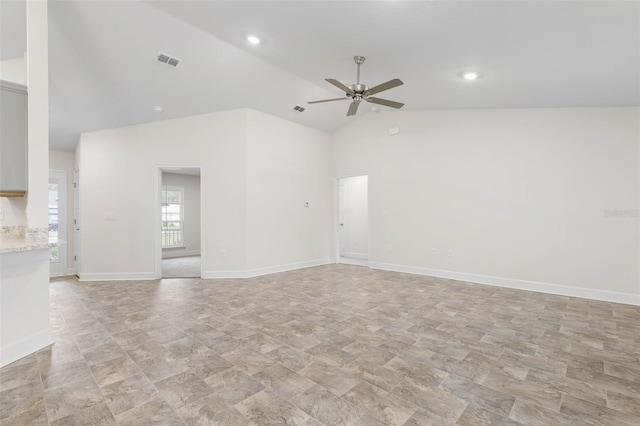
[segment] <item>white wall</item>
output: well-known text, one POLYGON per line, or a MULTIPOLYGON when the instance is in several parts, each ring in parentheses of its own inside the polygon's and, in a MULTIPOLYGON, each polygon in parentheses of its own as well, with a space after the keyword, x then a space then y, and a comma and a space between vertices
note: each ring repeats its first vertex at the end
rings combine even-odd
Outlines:
POLYGON ((60 238, 66 241, 67 261, 66 270, 66 274, 73 275, 74 271, 74 237, 73 233, 74 229, 73 223, 74 217, 74 202, 73 204, 74 191, 73 184, 75 168, 75 154, 72 152, 58 151, 49 151, 49 170, 61 170, 66 172, 67 184, 67 204, 66 208, 67 226, 66 224, 67 235, 59 235, 60 238))
MULTIPOLYGON (((53 339, 49 322, 49 249, 40 249, 31 251, 0 254, 0 280, 2 284, 0 292, 0 367, 53 343, 53 339)), ((27 74, 29 90, 28 113, 28 192, 25 198, 26 222, 27 228, 38 231, 27 234, 32 239, 47 238, 46 233, 48 225, 48 61, 47 2, 39 1, 31 1, 26 4, 27 16, 27 44, 29 69, 27 74)), ((23 222, 22 212, 12 212, 18 222, 23 222)), ((24 223, 6 224, 4 225, 24 225, 24 223)), ((11 202, 12 208, 17 205, 11 202)))
POLYGON ((331 252, 331 230, 332 186, 330 174, 330 141, 329 134, 249 109, 248 113, 247 152, 247 267, 252 275, 330 262, 331 252))
POLYGON ((24 56, 19 58, 11 59, 0 61, 0 80, 12 82, 17 84, 26 85, 26 66, 24 56))
POLYGON ((48 161, 49 139, 49 110, 48 39, 48 2, 34 1, 27 1, 27 75, 28 97, 27 125, 28 129, 28 186, 26 211, 28 228, 44 231, 48 230, 48 161))
POLYGON ((184 191, 183 212, 184 218, 183 239, 184 247, 163 249, 162 254, 163 258, 185 256, 201 255, 201 225, 200 176, 162 172, 162 185, 176 186, 182 187, 184 191))
POLYGON ((246 269, 245 132, 246 110, 229 111, 82 134, 77 152, 80 172, 81 280, 108 279, 154 278, 156 269, 156 240, 159 236, 157 225, 153 218, 158 215, 159 179, 158 166, 201 166, 201 183, 206 217, 202 224, 204 231, 203 251, 212 254, 203 258, 204 271, 237 271, 246 269), (113 213, 114 220, 105 222, 103 213, 113 213), (222 248, 227 250, 227 257, 219 255, 222 248))
POLYGON ((330 256, 331 196, 328 161, 330 150, 329 135, 254 111, 242 109, 82 134, 77 154, 80 171, 81 276, 82 280, 153 278, 155 269, 156 222, 149 220, 157 215, 158 178, 157 167, 200 166, 204 216, 201 220, 205 238, 202 242, 204 277, 237 277, 328 261, 330 256), (104 213, 112 213, 115 220, 104 220, 104 213), (303 205, 305 201, 312 203, 308 210, 303 205))
POLYGON ((370 266, 551 292, 627 302, 640 303, 638 217, 605 217, 605 209, 639 209, 639 168, 640 116, 638 108, 589 108, 584 109, 456 110, 408 111, 369 113, 335 134, 333 140, 334 176, 369 174, 370 266), (399 126, 401 134, 389 137, 388 128, 399 126))
POLYGON ((339 201, 339 216, 342 224, 339 229, 340 237, 340 255, 351 258, 364 259, 368 259, 368 235, 369 231, 368 218, 368 176, 353 176, 339 179, 339 191, 343 191, 339 201))

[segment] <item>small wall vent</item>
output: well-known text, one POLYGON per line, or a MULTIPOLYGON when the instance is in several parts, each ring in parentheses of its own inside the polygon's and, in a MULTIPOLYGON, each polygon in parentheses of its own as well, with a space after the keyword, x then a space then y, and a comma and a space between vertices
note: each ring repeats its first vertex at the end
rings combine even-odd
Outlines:
POLYGON ((293 110, 301 113, 305 111, 307 109, 304 107, 299 105, 295 105, 297 106, 294 106, 293 110))
POLYGON ((177 67, 181 60, 177 58, 169 56, 169 55, 163 53, 159 53, 157 56, 157 61, 176 67, 177 67))

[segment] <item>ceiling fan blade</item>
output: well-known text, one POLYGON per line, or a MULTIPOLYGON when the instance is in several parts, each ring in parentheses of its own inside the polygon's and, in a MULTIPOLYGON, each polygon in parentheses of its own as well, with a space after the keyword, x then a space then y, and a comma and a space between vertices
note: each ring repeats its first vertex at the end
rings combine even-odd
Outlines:
POLYGON ((306 103, 310 104, 313 104, 327 102, 337 101, 344 100, 348 100, 348 98, 347 97, 343 97, 341 98, 337 98, 321 100, 313 101, 309 101, 306 103))
POLYGON ((355 101, 350 104, 350 105, 346 115, 348 116, 352 116, 356 114, 360 102, 355 101))
POLYGON ((336 80, 331 78, 327 78, 326 81, 333 85, 337 87, 346 93, 354 95, 355 93, 354 91, 345 85, 336 80))
POLYGON ((404 84, 401 80, 396 78, 381 84, 373 87, 368 90, 367 91, 369 95, 375 94, 401 85, 404 84))
POLYGON ((402 103, 389 100, 385 99, 372 97, 368 97, 366 100, 369 102, 394 108, 400 108, 405 105, 402 103))

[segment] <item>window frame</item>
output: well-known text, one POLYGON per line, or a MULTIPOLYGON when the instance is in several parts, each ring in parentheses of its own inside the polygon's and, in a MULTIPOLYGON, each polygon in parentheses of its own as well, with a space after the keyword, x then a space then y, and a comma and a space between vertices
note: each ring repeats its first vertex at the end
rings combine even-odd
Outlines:
POLYGON ((185 205, 184 192, 184 187, 173 185, 162 185, 161 188, 160 200, 161 228, 161 249, 168 249, 185 248, 184 236, 185 234, 184 223, 185 214, 184 213, 185 205), (169 245, 164 245, 164 233, 169 230, 164 228, 166 222, 180 222, 179 235, 180 235, 179 244, 169 245), (167 212, 162 209, 166 206, 164 205, 180 205, 180 217, 178 221, 174 220, 166 220, 167 216, 167 212), (175 192, 180 192, 180 203, 163 203, 163 199, 166 199, 165 193, 170 191, 175 192))

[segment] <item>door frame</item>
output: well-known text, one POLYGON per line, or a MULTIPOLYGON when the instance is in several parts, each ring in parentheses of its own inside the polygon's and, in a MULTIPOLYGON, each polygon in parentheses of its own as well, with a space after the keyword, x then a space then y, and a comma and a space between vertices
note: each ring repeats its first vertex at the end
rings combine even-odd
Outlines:
POLYGON ((80 278, 81 270, 81 255, 80 251, 81 247, 80 210, 80 205, 79 201, 80 197, 79 188, 79 182, 80 170, 75 168, 73 180, 73 195, 74 199, 73 206, 73 236, 74 240, 73 261, 73 273, 80 278))
POLYGON ((200 278, 204 277, 205 259, 205 217, 205 199, 203 195, 206 184, 204 177, 206 172, 204 167, 199 165, 177 165, 168 164, 155 167, 155 211, 155 250, 155 258, 154 279, 162 279, 162 237, 161 230, 162 226, 161 209, 162 174, 163 169, 182 168, 196 168, 200 170, 200 253, 201 261, 200 278))
POLYGON ((366 172, 359 172, 361 173, 346 174, 335 177, 334 182, 334 234, 333 243, 334 263, 351 264, 363 266, 369 266, 371 254, 370 243, 371 226, 370 215, 370 207, 371 203, 370 192, 370 174, 366 172), (340 180, 346 178, 361 177, 366 175, 367 179, 367 232, 368 236, 367 253, 367 261, 362 261, 352 260, 347 259, 346 261, 340 257, 340 193, 340 180))
POLYGON ((57 169, 49 169, 49 180, 54 174, 58 179, 58 246, 59 270, 54 271, 50 260, 49 276, 54 277, 63 276, 67 275, 68 263, 68 235, 69 235, 67 223, 68 213, 68 197, 67 174, 67 170, 57 169))

